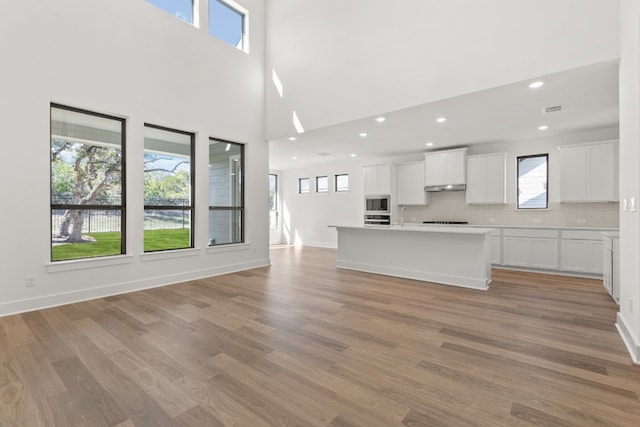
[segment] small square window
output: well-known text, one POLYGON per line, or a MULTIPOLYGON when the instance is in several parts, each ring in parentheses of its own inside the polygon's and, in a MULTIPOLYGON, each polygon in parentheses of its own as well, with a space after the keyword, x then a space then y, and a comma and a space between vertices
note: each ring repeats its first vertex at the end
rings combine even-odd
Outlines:
POLYGON ((316 192, 320 193, 327 192, 328 192, 328 177, 326 176, 317 176, 316 179, 316 192))
POLYGON ((349 191, 349 175, 347 174, 337 174, 339 175, 335 175, 335 191, 338 192, 342 192, 349 191))
POLYGON ((244 52, 248 52, 247 11, 235 3, 229 0, 209 0, 209 33, 212 35, 244 52))
POLYGON ((300 194, 305 194, 310 192, 310 179, 308 178, 299 178, 299 180, 298 189, 300 194))
POLYGON ((145 0, 148 2, 160 8, 184 21, 193 25, 194 21, 193 16, 194 16, 193 9, 193 0, 145 0))
POLYGON ((517 209, 548 209, 548 154, 540 154, 542 155, 522 156, 517 158, 517 209))

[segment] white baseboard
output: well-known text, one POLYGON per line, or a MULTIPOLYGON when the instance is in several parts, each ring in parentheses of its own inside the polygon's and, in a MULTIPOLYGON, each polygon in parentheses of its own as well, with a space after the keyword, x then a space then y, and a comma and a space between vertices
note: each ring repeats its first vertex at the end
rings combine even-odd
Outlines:
POLYGON ((416 270, 402 269, 380 265, 376 265, 340 260, 338 259, 336 264, 337 268, 359 271, 417 280, 430 282, 438 284, 442 284, 474 289, 481 290, 487 290, 491 279, 478 279, 469 277, 440 274, 416 270))
POLYGON ((69 304, 99 298, 158 287, 209 277, 262 267, 270 265, 270 258, 263 259, 211 268, 204 269, 169 275, 155 277, 100 287, 50 295, 33 298, 0 303, 0 317, 15 314, 69 304))
POLYGON ((634 364, 640 365, 640 343, 634 335, 628 326, 623 317, 618 312, 617 317, 616 327, 629 353, 634 364))
POLYGON ((307 242, 303 243, 303 246, 315 247, 331 249, 337 249, 337 243, 325 242, 307 242))

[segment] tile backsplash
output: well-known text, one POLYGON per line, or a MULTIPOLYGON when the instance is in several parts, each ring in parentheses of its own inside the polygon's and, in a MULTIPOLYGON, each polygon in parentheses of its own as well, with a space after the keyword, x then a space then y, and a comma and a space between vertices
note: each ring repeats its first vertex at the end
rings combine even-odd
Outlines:
POLYGON ((486 225, 558 226, 579 227, 592 227, 615 228, 619 227, 619 202, 601 203, 549 203, 549 209, 541 210, 517 210, 515 204, 495 205, 467 205, 464 191, 431 193, 429 206, 407 206, 404 215, 405 222, 419 222, 432 220, 468 221, 469 224, 486 225))

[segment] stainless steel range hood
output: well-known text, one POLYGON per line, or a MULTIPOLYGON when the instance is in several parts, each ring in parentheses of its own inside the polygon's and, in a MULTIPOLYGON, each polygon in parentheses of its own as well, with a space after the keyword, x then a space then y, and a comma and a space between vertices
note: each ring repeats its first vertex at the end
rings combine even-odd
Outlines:
POLYGON ((455 185, 448 185, 430 186, 426 186, 424 191, 431 192, 454 191, 462 191, 466 190, 466 185, 464 184, 459 184, 455 185))

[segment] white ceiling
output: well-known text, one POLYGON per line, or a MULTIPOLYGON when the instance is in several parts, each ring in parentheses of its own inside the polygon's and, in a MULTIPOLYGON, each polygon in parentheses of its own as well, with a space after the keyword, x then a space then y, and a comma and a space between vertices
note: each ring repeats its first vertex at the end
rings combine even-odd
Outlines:
POLYGON ((348 160, 353 152, 359 161, 373 161, 381 158, 405 155, 456 146, 493 142, 517 141, 616 126, 619 120, 618 99, 618 60, 612 60, 539 77, 545 83, 540 89, 531 89, 527 86, 536 78, 446 99, 396 111, 379 111, 387 119, 382 123, 375 122, 374 116, 270 140, 270 169, 281 170, 306 167, 314 164, 348 160), (561 112, 543 114, 543 108, 562 105, 561 112), (444 124, 435 123, 436 118, 442 116, 448 118, 444 124), (544 124, 550 126, 544 132, 537 127, 544 124), (369 134, 364 138, 358 136, 362 131, 369 134), (433 147, 425 147, 428 141, 434 142, 433 147), (288 136, 296 136, 296 141, 289 141, 288 136))

